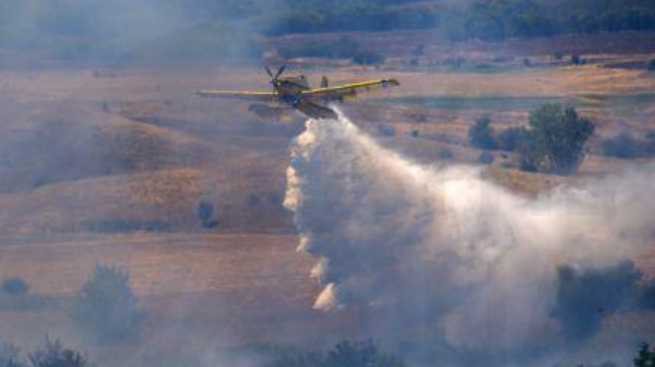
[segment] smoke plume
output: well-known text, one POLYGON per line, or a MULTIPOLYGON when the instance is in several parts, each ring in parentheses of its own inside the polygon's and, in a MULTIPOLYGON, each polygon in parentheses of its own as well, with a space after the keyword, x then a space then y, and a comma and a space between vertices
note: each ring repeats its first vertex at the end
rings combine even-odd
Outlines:
POLYGON ((652 190, 655 180, 655 169, 634 170, 615 177, 585 181, 574 187, 562 187, 534 199, 518 196, 481 177, 480 169, 465 166, 429 167, 417 165, 380 146, 345 118, 337 120, 308 120, 305 132, 292 143, 285 206, 295 212, 295 221, 301 235, 300 249, 318 260, 312 275, 325 287, 314 304, 317 309, 336 310, 351 306, 385 313, 390 317, 376 320, 376 324, 403 324, 403 332, 422 331, 434 336, 448 347, 488 353, 507 352, 552 343, 563 334, 561 320, 554 316, 558 300, 558 280, 562 267, 578 272, 621 266, 653 241, 655 230, 655 203, 643 199, 643 194, 652 190))

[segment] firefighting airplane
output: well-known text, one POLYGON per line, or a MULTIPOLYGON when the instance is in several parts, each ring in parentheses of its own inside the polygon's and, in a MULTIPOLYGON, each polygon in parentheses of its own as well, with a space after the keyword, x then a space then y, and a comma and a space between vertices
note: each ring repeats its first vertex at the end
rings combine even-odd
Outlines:
POLYGON ((197 95, 202 97, 232 99, 260 102, 251 104, 248 109, 262 118, 268 118, 281 119, 289 111, 294 109, 311 118, 317 118, 332 119, 337 118, 336 112, 326 105, 333 102, 342 102, 346 99, 353 98, 360 92, 367 91, 377 88, 386 88, 400 85, 396 79, 384 79, 372 80, 335 86, 330 86, 327 77, 323 76, 320 88, 311 88, 305 75, 281 78, 286 66, 282 66, 274 75, 267 66, 266 71, 271 78, 272 92, 256 91, 226 91, 211 89, 195 91, 197 95))

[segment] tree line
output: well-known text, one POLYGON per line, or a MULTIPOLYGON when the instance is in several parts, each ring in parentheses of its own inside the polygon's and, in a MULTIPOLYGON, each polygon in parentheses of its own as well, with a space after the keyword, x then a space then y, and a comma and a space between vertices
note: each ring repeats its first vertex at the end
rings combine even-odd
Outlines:
POLYGON ((647 0, 596 0, 565 1, 554 4, 529 0, 479 0, 465 4, 431 4, 407 6, 390 6, 388 1, 341 1, 328 4, 311 1, 304 3, 292 3, 267 19, 264 33, 271 35, 341 31, 384 31, 400 29, 439 29, 445 36, 454 41, 473 39, 492 41, 502 40, 511 37, 532 37, 571 33, 585 33, 612 32, 628 30, 655 30, 655 3, 647 0))

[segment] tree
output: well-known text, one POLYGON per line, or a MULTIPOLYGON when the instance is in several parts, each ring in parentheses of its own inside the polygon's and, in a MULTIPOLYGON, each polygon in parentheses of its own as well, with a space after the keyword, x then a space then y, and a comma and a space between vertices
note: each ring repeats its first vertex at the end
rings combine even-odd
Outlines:
POLYGON ((633 298, 637 293, 639 282, 643 275, 632 262, 627 261, 605 268, 579 269, 568 265, 564 265, 558 268, 556 296, 553 312, 553 316, 561 322, 564 332, 569 339, 578 341, 589 337, 596 332, 602 320, 607 316, 619 310, 631 307, 633 298))
POLYGON ((655 367, 655 348, 651 348, 649 344, 643 344, 640 348, 638 355, 633 361, 635 367, 655 367))
POLYGON ((548 104, 532 112, 529 118, 529 126, 524 132, 519 149, 520 164, 522 169, 561 174, 571 174, 576 172, 585 155, 585 144, 594 131, 594 126, 591 121, 578 115, 575 109, 571 107, 566 108, 557 104, 548 104))
POLYGON ((490 125, 492 121, 488 115, 483 115, 476 120, 473 126, 469 127, 468 134, 470 144, 474 147, 482 149, 497 149, 497 143, 494 138, 494 133, 493 129, 490 125))
POLYGON ((369 50, 365 51, 367 50, 359 52, 354 55, 352 59, 355 64, 364 65, 380 65, 384 63, 386 59, 385 56, 377 52, 369 50))
POLYGON ((652 72, 655 71, 655 59, 651 59, 648 63, 647 66, 647 70, 652 72))
POLYGON ((145 313, 138 308, 137 299, 130 286, 128 273, 115 266, 97 265, 91 277, 84 285, 79 294, 75 297, 71 317, 78 328, 99 343, 110 343, 135 339, 139 336, 145 313))
POLYGON ((495 160, 495 159, 494 155, 486 151, 483 151, 478 157, 478 162, 485 165, 489 165, 493 163, 495 160))
POLYGON ((518 149, 520 142, 523 137, 524 128, 516 127, 508 128, 503 130, 496 135, 496 142, 499 149, 507 151, 514 151, 518 149))
POLYGON ((13 296, 19 296, 27 294, 29 291, 30 286, 23 278, 17 277, 12 277, 3 279, 2 284, 0 287, 3 293, 13 296))
POLYGON ((203 227, 209 229, 214 228, 218 226, 218 221, 214 217, 214 207, 212 203, 204 200, 199 203, 197 210, 197 214, 201 222, 203 227))
POLYGON ((25 367, 25 364, 22 360, 20 356, 20 352, 18 348, 11 344, 5 344, 0 341, 0 367, 25 367))
POLYGON ((604 154, 613 157, 624 159, 628 159, 635 158, 643 154, 642 147, 639 141, 633 138, 631 134, 627 132, 622 132, 616 136, 605 140, 602 144, 602 150, 604 154))
POLYGON ((91 365, 86 356, 74 350, 66 348, 63 345, 59 340, 51 340, 50 338, 46 337, 42 346, 33 353, 28 356, 32 367, 90 367, 91 365))
POLYGON ((402 360, 395 356, 381 352, 376 345, 372 341, 356 342, 351 342, 345 341, 336 345, 334 349, 329 352, 322 367, 404 367, 405 363, 402 360))

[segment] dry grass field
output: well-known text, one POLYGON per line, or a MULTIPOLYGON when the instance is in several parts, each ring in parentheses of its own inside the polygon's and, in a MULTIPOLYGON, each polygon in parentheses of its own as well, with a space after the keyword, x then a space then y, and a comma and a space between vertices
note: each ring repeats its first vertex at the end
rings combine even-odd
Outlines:
MULTIPOLYGON (((248 112, 246 103, 200 100, 191 93, 198 88, 269 89, 265 72, 257 67, 136 68, 117 67, 0 71, 0 276, 23 276, 33 287, 34 292, 54 298, 56 306, 35 312, 0 311, 0 329, 23 329, 18 342, 26 344, 36 337, 57 330, 74 335, 62 307, 79 288, 97 263, 116 263, 129 270, 134 288, 149 313, 168 323, 147 322, 147 338, 160 341, 192 338, 184 344, 200 347, 218 340, 227 345, 291 337, 293 328, 317 329, 328 339, 331 331, 357 333, 356 318, 320 314, 310 308, 319 289, 309 277, 312 261, 295 250, 297 240, 290 213, 282 207, 289 143, 303 128, 303 117, 283 122, 263 122, 248 112), (201 201, 212 202, 219 227, 215 229, 203 229, 196 210, 201 201), (176 322, 192 327, 193 336, 174 334, 176 322)), ((628 129, 638 136, 655 128, 652 118, 655 107, 655 74, 629 66, 642 65, 655 56, 655 48, 613 36, 607 44, 595 39, 587 44, 581 38, 557 38, 554 44, 513 40, 499 45, 468 43, 454 50, 449 44, 431 44, 429 35, 398 32, 387 63, 379 68, 345 65, 305 70, 315 85, 325 73, 333 83, 381 77, 396 77, 403 86, 343 105, 346 116, 384 145, 422 163, 432 164, 444 161, 442 151, 451 150, 454 162, 475 163, 480 152, 467 144, 467 129, 480 115, 489 114, 496 129, 526 124, 530 104, 553 100, 573 103, 598 126, 581 171, 582 176, 613 173, 635 163, 598 155, 600 140, 628 129), (428 60, 456 54, 480 64, 509 53, 516 54, 506 67, 490 73, 468 68, 456 71, 427 67, 428 60), (551 63, 553 52, 579 52, 592 62, 578 66, 551 63), (413 46, 426 42, 427 54, 417 67, 406 66, 413 46), (533 66, 516 65, 524 56, 533 59, 533 66), (384 134, 379 126, 393 127, 394 134, 384 134)), ((576 178, 525 173, 510 167, 513 155, 494 153, 497 159, 486 174, 500 184, 523 194, 534 195, 576 178)), ((655 258, 648 253, 637 262, 648 273, 655 272, 655 258)), ((354 34, 375 45, 389 42, 388 35, 354 34)))

